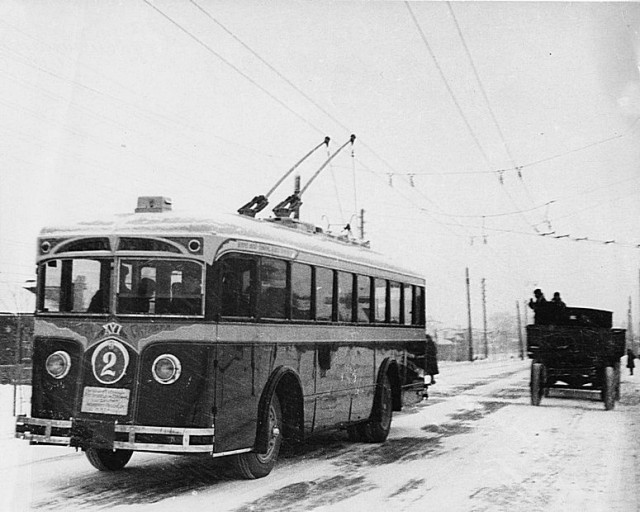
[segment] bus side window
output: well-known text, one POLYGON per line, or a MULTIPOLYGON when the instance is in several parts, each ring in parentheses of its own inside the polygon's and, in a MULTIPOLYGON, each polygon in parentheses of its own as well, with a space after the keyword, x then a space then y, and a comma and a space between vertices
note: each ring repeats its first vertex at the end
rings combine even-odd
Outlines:
POLYGON ((256 263, 254 259, 245 258, 229 257, 222 260, 221 293, 221 300, 220 311, 222 316, 247 317, 253 317, 253 312, 252 289, 255 278, 256 263))
POLYGON ((371 278, 367 276, 357 275, 357 322, 369 322, 373 321, 371 314, 371 278))
POLYGON ((403 284, 402 305, 402 323, 405 325, 412 325, 413 305, 413 285, 403 284))
POLYGON ((312 286, 312 267, 308 265, 297 263, 293 263, 291 269, 291 281, 292 299, 291 318, 297 320, 312 320, 311 300, 312 286))
POLYGON ((425 288, 418 286, 414 286, 413 310, 412 319, 412 325, 421 325, 425 324, 425 288))
POLYGON ((286 285, 287 269, 287 263, 282 260, 278 260, 270 258, 261 258, 260 263, 260 285, 259 309, 261 318, 266 318, 285 319, 287 310, 287 289, 286 285))
POLYGON ((400 283, 396 282, 389 282, 389 303, 390 317, 389 319, 390 323, 399 324, 401 319, 400 320, 401 304, 401 287, 400 283))
POLYGON ((376 278, 374 281, 374 321, 378 323, 387 322, 387 313, 388 309, 387 304, 387 280, 376 278))
POLYGON ((352 318, 353 306, 352 302, 353 296, 353 274, 345 272, 337 272, 338 278, 337 295, 338 293, 337 316, 337 321, 344 322, 351 322, 352 318))
POLYGON ((316 270, 316 320, 327 321, 332 321, 333 294, 333 271, 327 268, 317 267, 316 270))

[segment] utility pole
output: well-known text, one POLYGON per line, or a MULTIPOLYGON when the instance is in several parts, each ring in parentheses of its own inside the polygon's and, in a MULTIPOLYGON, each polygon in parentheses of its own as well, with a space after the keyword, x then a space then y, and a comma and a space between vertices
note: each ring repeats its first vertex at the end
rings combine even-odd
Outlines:
POLYGON ((465 270, 466 280, 467 301, 468 317, 468 347, 469 361, 474 361, 473 340, 472 332, 471 311, 470 288, 469 268, 468 270, 468 266, 465 270))
POLYGON ((520 359, 524 361, 524 342, 522 330, 520 310, 520 305, 519 301, 516 301, 517 318, 518 332, 519 343, 520 351, 520 359))
POLYGON ((364 241, 365 236, 364 235, 364 224, 365 226, 364 216, 365 210, 361 208, 360 212, 359 225, 360 235, 360 239, 364 241))
POLYGON ((634 346, 633 324, 632 319, 632 299, 629 295, 628 302, 628 320, 627 339, 628 343, 627 346, 633 350, 634 346))
POLYGON ((487 322, 486 299, 486 279, 484 277, 481 282, 482 288, 482 293, 483 315, 483 337, 484 345, 485 359, 488 359, 489 355, 489 349, 487 333, 487 322))

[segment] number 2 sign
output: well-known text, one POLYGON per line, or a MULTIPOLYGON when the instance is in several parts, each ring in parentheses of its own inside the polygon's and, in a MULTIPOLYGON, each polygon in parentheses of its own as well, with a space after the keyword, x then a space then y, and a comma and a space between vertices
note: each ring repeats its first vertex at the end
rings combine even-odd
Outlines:
POLYGON ((117 382, 125 375, 129 362, 129 353, 122 343, 113 339, 109 339, 102 342, 95 350, 92 357, 92 367, 95 378, 100 382, 104 384, 112 384, 117 382))

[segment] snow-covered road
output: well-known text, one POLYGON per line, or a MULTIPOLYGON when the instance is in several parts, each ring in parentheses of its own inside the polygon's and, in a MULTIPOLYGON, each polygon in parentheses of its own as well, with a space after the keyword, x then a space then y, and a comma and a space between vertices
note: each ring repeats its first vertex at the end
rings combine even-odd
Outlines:
POLYGON ((516 359, 504 361, 442 364, 437 384, 431 388, 429 400, 394 416, 391 434, 383 445, 349 443, 344 432, 334 432, 307 442, 299 453, 282 458, 274 472, 264 479, 253 481, 236 480, 222 461, 200 458, 136 453, 125 470, 111 474, 95 471, 81 454, 67 448, 29 446, 23 441, 12 439, 12 387, 1 386, 0 398, 2 402, 0 475, 3 487, 0 510, 113 510, 174 511, 178 510, 253 511, 380 511, 384 510, 495 511, 580 511, 634 512, 639 510, 640 452, 637 435, 640 430, 640 377, 623 375, 621 400, 613 411, 605 411, 602 402, 588 395, 560 398, 558 393, 544 399, 540 407, 531 407, 528 390, 529 362, 516 359))

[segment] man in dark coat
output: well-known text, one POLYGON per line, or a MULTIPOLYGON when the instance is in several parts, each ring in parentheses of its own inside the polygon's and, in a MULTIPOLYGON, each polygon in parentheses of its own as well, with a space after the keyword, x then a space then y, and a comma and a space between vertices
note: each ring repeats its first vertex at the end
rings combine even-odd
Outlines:
POLYGON ((534 312, 534 324, 549 324, 549 304, 540 289, 534 289, 535 302, 532 298, 529 302, 529 306, 534 312))
POLYGON ((437 357, 437 347, 431 336, 428 334, 426 334, 425 355, 425 374, 430 376, 430 384, 435 384, 436 382, 434 376, 439 374, 438 364, 437 357))
POLYGON ((627 352, 627 368, 629 369, 630 375, 633 375, 633 373, 635 365, 635 360, 636 356, 632 349, 628 347, 627 352))

